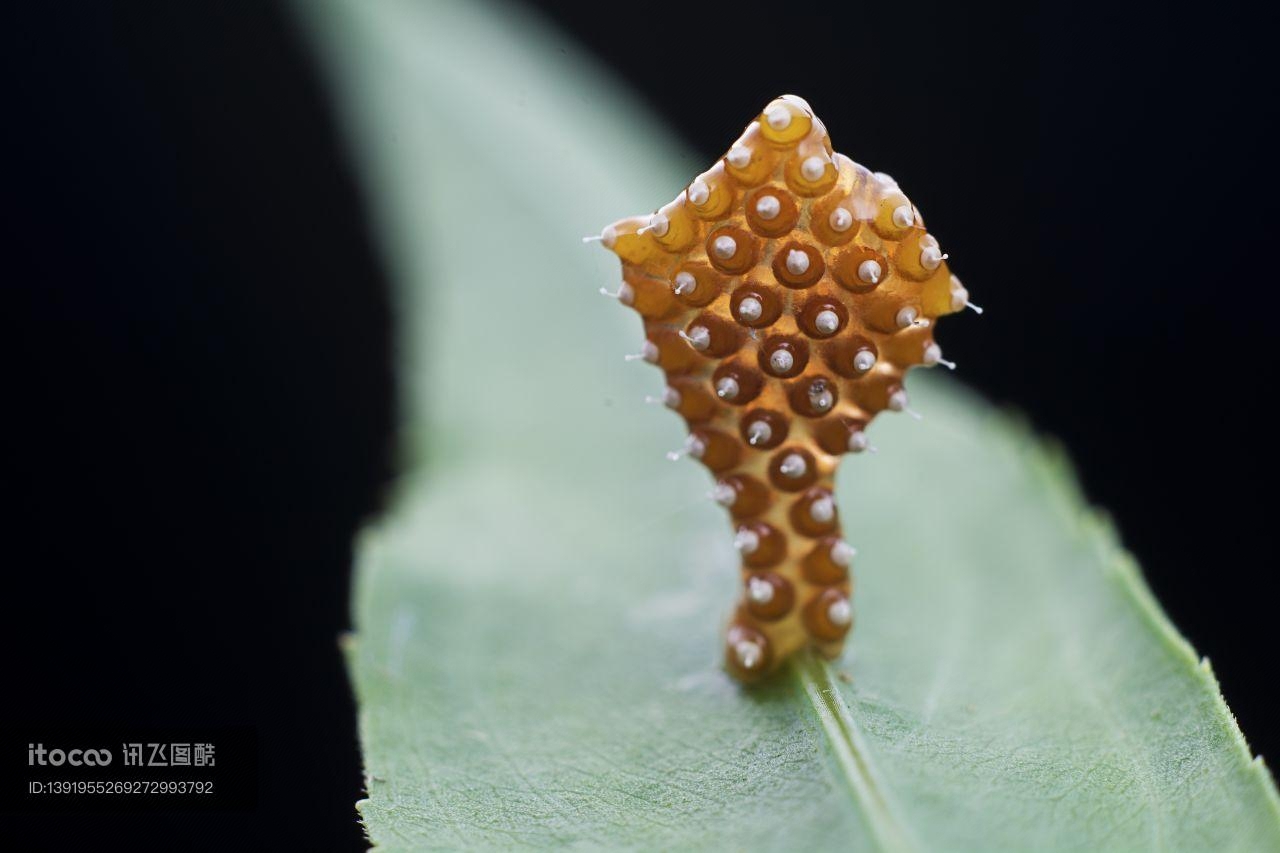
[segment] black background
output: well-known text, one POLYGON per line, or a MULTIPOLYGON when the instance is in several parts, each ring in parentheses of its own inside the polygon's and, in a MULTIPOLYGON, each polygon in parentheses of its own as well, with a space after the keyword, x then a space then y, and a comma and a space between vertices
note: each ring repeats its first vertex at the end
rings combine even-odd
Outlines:
MULTIPOLYGON (((359 848, 352 804, 361 791, 351 700, 336 642, 346 626, 350 535, 375 508, 390 471, 394 415, 384 280, 324 94, 283 10, 268 4, 118 4, 30 9, 4 27, 7 87, 4 286, 6 472, 3 717, 12 722, 253 726, 259 738, 259 810, 221 815, 73 816, 52 822, 5 815, 3 835, 31 830, 52 848, 113 833, 139 847, 285 843, 288 849, 359 848)), ((805 96, 824 118, 840 151, 899 178, 987 315, 949 322, 942 338, 962 377, 997 402, 1018 407, 1069 447, 1091 500, 1109 508, 1169 614, 1215 670, 1254 750, 1278 755, 1267 675, 1274 667, 1271 469, 1274 461, 1271 317, 1275 309, 1274 81, 1267 79, 1258 23, 1246 9, 1220 4, 1191 17, 1154 5, 1041 4, 994 12, 964 4, 648 4, 582 9, 547 3, 549 13, 642 93, 710 161, 768 99, 787 90, 805 96)))

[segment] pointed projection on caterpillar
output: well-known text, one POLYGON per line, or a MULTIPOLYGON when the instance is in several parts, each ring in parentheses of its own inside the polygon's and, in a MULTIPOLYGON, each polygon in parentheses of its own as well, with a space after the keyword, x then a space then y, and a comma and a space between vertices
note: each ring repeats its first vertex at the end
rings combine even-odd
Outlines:
POLYGON ((880 411, 914 413, 902 383, 913 365, 952 367, 933 338, 936 318, 974 306, 917 209, 894 181, 834 152, 824 127, 804 100, 787 94, 769 103, 715 166, 695 178, 675 200, 648 215, 622 219, 592 238, 622 259, 622 278, 613 297, 642 316, 644 333, 638 352, 627 357, 660 366, 667 380, 662 402, 686 420, 690 437, 673 458, 689 456, 701 462, 716 479, 710 494, 732 517, 732 541, 741 558, 741 595, 726 634, 725 665, 740 681, 758 680, 806 645, 829 658, 837 656, 853 623, 850 570, 856 550, 843 539, 833 479, 840 457, 872 450, 864 430, 880 411))

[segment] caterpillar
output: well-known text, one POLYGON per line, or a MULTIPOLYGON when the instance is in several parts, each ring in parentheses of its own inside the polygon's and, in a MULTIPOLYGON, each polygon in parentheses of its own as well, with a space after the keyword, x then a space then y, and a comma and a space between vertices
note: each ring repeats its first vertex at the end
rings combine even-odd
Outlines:
POLYGON ((955 367, 944 358, 933 334, 936 318, 971 307, 978 312, 916 208, 889 175, 869 170, 833 149, 825 127, 804 99, 788 94, 771 101, 715 165, 695 178, 676 198, 653 213, 620 220, 584 240, 599 242, 621 259, 622 281, 612 296, 642 316, 643 348, 627 358, 657 365, 667 378, 661 401, 685 420, 689 431, 683 448, 668 456, 697 458, 716 478, 710 496, 728 511, 741 561, 742 592, 725 635, 725 668, 742 682, 754 681, 777 669, 789 656, 809 645, 826 658, 838 657, 853 623, 851 567, 856 551, 843 537, 834 495, 834 476, 842 455, 873 451, 865 432, 880 411, 911 412, 903 376, 912 365, 955 367))

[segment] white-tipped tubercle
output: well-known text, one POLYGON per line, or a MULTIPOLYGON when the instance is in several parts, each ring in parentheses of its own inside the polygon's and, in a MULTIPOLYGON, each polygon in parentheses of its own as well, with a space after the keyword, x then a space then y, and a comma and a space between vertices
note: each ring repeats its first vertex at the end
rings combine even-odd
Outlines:
POLYGON ((931 245, 927 245, 921 249, 920 258, 920 265, 925 269, 931 271, 935 270, 940 266, 943 261, 948 259, 949 255, 941 252, 938 247, 931 245))
POLYGON ((773 130, 778 131, 785 130, 791 123, 792 119, 791 112, 783 104, 774 104, 766 110, 764 116, 767 123, 773 130))
POLYGON ((819 334, 826 336, 832 335, 838 330, 840 321, 836 312, 830 309, 824 309, 818 313, 814 320, 814 325, 819 334))
POLYGON ((870 370, 875 366, 877 358, 875 354, 869 349, 862 349, 854 356, 853 363, 854 370, 865 373, 870 370))
POLYGON ((740 392, 740 386, 736 379, 730 376, 725 376, 718 380, 715 385, 717 396, 722 399, 731 401, 737 398, 740 392))
POLYGON ((849 625, 852 620, 852 614, 850 605, 848 600, 842 597, 835 600, 828 606, 827 613, 827 617, 831 624, 841 627, 849 625))
POLYGON ((781 205, 777 197, 772 195, 762 195, 757 201, 755 207, 757 215, 764 220, 772 220, 778 216, 781 209, 781 205))
POLYGON ((667 386, 661 396, 657 396, 649 395, 644 398, 645 403, 653 405, 659 403, 671 409, 678 409, 682 401, 682 395, 677 389, 667 386))
POLYGON ((815 411, 820 412, 827 412, 834 404, 834 396, 832 392, 824 386, 811 388, 808 395, 810 404, 815 411))
POLYGON ((747 597, 753 603, 762 605, 767 604, 773 600, 775 594, 773 585, 762 578, 757 577, 753 577, 748 580, 747 589, 747 597))
POLYGON ((616 229, 612 224, 603 228, 599 235, 591 235, 581 238, 584 244, 595 242, 600 242, 607 248, 612 249, 616 242, 618 236, 616 229))
POLYGON ((696 206, 702 206, 706 204, 709 199, 710 193, 710 189, 706 183, 699 179, 689 186, 688 195, 689 201, 696 206))
POLYGON ((659 348, 653 342, 646 339, 643 343, 640 352, 625 355, 623 360, 630 362, 642 360, 651 364, 655 364, 659 361, 660 353, 659 348))
POLYGON ((745 555, 749 555, 757 551, 760 545, 760 537, 756 532, 749 529, 741 529, 736 532, 733 542, 734 547, 741 553, 745 555))
POLYGON ((747 428, 748 443, 753 446, 769 442, 772 437, 772 430, 768 423, 762 420, 751 421, 747 428))
POLYGON ((640 234, 651 232, 657 237, 663 237, 669 232, 669 220, 667 216, 661 213, 655 213, 650 216, 648 224, 637 230, 640 234))
POLYGON ((812 502, 809 508, 809 516, 815 523, 824 524, 831 522, 834 518, 835 514, 835 505, 833 499, 829 496, 823 496, 812 502))
POLYGON ((770 366, 775 373, 781 374, 789 372, 794 365, 794 358, 790 351, 785 349, 776 349, 770 356, 769 360, 770 366))
POLYGON ((792 453, 785 457, 780 464, 779 469, 780 473, 785 476, 790 478, 797 479, 804 476, 807 471, 807 464, 804 458, 800 454, 792 453))
POLYGON ((801 174, 806 180, 812 183, 818 181, 823 177, 826 167, 826 161, 817 156, 810 156, 803 161, 800 168, 801 174))
POLYGON ((808 254, 802 250, 792 249, 788 251, 785 262, 788 271, 793 275, 802 275, 807 272, 810 266, 810 260, 808 254))
POLYGON ((763 659, 763 649, 758 643, 748 640, 742 640, 735 644, 734 651, 739 665, 744 669, 749 670, 754 669, 760 665, 763 659))
POLYGON ((890 410, 897 412, 905 412, 913 418, 917 420, 923 420, 923 415, 910 408, 909 403, 909 398, 905 390, 899 388, 889 396, 887 405, 890 410))
POLYGON ((693 435, 689 435, 686 439, 681 449, 676 451, 670 451, 666 454, 666 458, 671 461, 678 461, 686 455, 696 459, 701 458, 706 450, 705 442, 693 435))
POLYGON ((925 346, 923 357, 923 365, 930 366, 940 364, 951 370, 956 370, 956 363, 943 358, 940 346, 934 342, 930 342, 925 346))
POLYGON ((875 259, 867 259, 860 263, 857 270, 857 276, 862 283, 873 285, 878 284, 883 274, 882 266, 875 259))
POLYGON ((616 292, 610 292, 607 288, 601 287, 598 292, 607 297, 615 299, 625 305, 633 305, 635 294, 633 287, 628 282, 621 282, 616 292))
POLYGON ((673 292, 677 295, 684 295, 693 292, 696 288, 696 278, 690 273, 686 271, 680 271, 673 277, 673 292))
POLYGON ((709 330, 705 327, 700 325, 694 327, 687 333, 682 330, 678 332, 679 336, 687 342, 696 350, 700 352, 706 351, 710 345, 711 339, 709 330))
POLYGON ((854 547, 844 540, 838 540, 832 544, 830 551, 830 559, 837 565, 844 567, 848 567, 851 563, 857 552, 854 547))
POLYGON ((731 485, 721 482, 716 484, 709 494, 712 500, 724 507, 731 507, 736 502, 737 496, 737 492, 731 485))
POLYGON ((737 308, 737 319, 743 322, 753 322, 759 320, 763 314, 763 306, 759 299, 752 297, 746 297, 742 299, 737 308))
POLYGON ((836 207, 831 213, 828 218, 828 224, 835 232, 843 232, 849 229, 854 221, 852 215, 847 209, 840 207, 836 207))
POLYGON ((721 235, 714 240, 713 245, 713 252, 719 259, 726 260, 731 258, 737 253, 737 243, 735 239, 728 235, 721 235))

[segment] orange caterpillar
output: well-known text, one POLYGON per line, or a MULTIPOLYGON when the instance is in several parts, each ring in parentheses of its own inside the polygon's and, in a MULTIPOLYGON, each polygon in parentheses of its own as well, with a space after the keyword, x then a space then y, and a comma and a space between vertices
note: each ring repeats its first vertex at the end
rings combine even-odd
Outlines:
POLYGON ((913 365, 949 364, 932 338, 935 319, 968 306, 968 293, 948 269, 945 257, 915 208, 893 180, 834 152, 824 127, 804 100, 788 94, 771 102, 717 164, 696 178, 676 199, 650 215, 620 220, 595 237, 622 260, 623 282, 614 297, 640 314, 646 331, 641 358, 662 368, 668 381, 663 403, 683 416, 690 430, 682 453, 700 460, 717 479, 711 495, 731 513, 742 564, 742 597, 727 631, 726 662, 730 673, 747 682, 772 671, 794 652, 810 644, 829 659, 838 655, 852 623, 850 567, 855 551, 843 540, 833 494, 833 477, 841 455, 868 450, 866 426, 880 410, 910 411, 903 376, 913 365))

